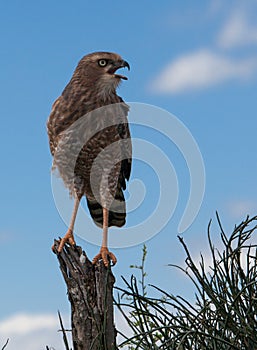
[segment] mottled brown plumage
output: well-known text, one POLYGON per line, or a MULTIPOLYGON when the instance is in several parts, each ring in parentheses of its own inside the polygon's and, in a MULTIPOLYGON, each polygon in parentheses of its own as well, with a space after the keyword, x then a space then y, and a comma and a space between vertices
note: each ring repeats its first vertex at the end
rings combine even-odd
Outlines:
POLYGON ((125 76, 117 74, 116 70, 123 67, 129 67, 128 63, 115 53, 97 52, 85 56, 81 59, 70 81, 58 99, 54 102, 47 125, 51 153, 54 158, 53 165, 58 171, 69 191, 75 198, 75 203, 70 225, 68 231, 60 243, 59 250, 61 251, 65 243, 75 244, 73 232, 76 215, 81 198, 85 194, 91 216, 96 224, 103 227, 103 242, 100 252, 93 261, 95 263, 98 259, 102 258, 105 264, 108 265, 108 255, 115 264, 117 258, 107 249, 107 231, 109 226, 124 226, 126 215, 125 201, 123 191, 126 187, 126 182, 129 178, 131 169, 131 143, 127 117, 128 107, 115 92, 122 78, 127 80, 125 76))

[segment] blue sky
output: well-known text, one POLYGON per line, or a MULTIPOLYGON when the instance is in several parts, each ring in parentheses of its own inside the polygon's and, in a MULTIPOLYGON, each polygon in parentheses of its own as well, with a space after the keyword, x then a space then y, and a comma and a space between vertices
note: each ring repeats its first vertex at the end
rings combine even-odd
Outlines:
MULTIPOLYGON (((257 209, 256 190, 257 167, 256 151, 257 31, 257 2, 249 0, 243 2, 214 0, 206 2, 196 1, 131 2, 124 4, 120 2, 89 1, 22 2, 21 1, 0 2, 1 52, 1 149, 1 213, 0 217, 1 273, 2 285, 1 290, 0 347, 7 337, 12 338, 8 349, 25 348, 29 350, 42 349, 47 344, 60 349, 59 335, 56 334, 58 308, 65 316, 70 312, 65 289, 56 260, 50 249, 54 238, 65 233, 67 227, 60 217, 54 203, 50 179, 51 160, 45 125, 53 102, 59 95, 69 80, 79 59, 89 52, 102 50, 118 52, 131 64, 131 71, 125 74, 130 78, 119 88, 119 93, 126 101, 150 104, 162 108, 175 115, 189 130, 199 146, 204 162, 206 174, 206 187, 204 199, 198 215, 192 225, 183 235, 197 259, 199 251, 206 251, 206 230, 209 220, 214 217, 217 209, 228 232, 248 214, 255 214, 257 209)), ((186 205, 190 189, 188 168, 177 147, 139 127, 131 129, 133 136, 148 140, 159 146, 169 158, 175 169, 179 184, 178 205, 168 225, 158 234, 147 242, 148 252, 147 265, 148 281, 174 293, 190 297, 194 289, 181 274, 165 265, 172 263, 183 264, 184 254, 176 238, 178 225, 186 205)), ((153 206, 158 190, 156 177, 148 166, 135 161, 131 178, 145 181, 145 209, 131 214, 131 220, 140 221, 153 206)), ((114 250, 119 261, 114 271, 120 286, 120 275, 129 276, 132 271, 128 265, 140 262, 142 244, 134 247, 114 250)), ((78 238, 77 242, 84 247, 91 259, 97 252, 99 248, 78 238)), ((213 223, 213 236, 218 235, 218 228, 213 223)))

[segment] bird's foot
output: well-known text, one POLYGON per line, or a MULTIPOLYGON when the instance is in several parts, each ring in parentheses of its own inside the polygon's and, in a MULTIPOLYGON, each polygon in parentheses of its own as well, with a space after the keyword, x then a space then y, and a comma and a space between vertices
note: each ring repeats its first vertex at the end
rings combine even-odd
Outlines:
POLYGON ((109 261, 108 256, 113 263, 114 266, 116 264, 117 260, 115 256, 112 252, 109 251, 107 247, 101 247, 100 252, 96 255, 92 261, 92 264, 96 264, 98 261, 102 259, 105 266, 108 267, 109 265, 109 261))
MULTIPOLYGON (((67 233, 65 235, 60 241, 60 243, 58 247, 57 252, 60 253, 62 251, 65 244, 68 243, 72 246, 76 245, 72 230, 70 229, 68 229, 67 233)), ((54 246, 52 246, 52 250, 54 251, 54 246)))

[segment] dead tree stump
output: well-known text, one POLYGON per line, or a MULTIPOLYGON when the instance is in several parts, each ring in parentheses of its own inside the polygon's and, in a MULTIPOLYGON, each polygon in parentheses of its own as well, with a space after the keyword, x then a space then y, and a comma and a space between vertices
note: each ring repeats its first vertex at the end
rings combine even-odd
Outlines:
POLYGON ((116 330, 114 325, 113 306, 113 287, 115 280, 110 267, 106 268, 101 261, 94 265, 90 262, 82 248, 78 246, 74 247, 70 247, 66 245, 61 253, 57 254, 57 249, 60 241, 55 240, 54 245, 54 251, 57 255, 60 266, 61 271, 67 286, 68 296, 71 306, 71 322, 72 328, 73 350, 116 350, 116 330))

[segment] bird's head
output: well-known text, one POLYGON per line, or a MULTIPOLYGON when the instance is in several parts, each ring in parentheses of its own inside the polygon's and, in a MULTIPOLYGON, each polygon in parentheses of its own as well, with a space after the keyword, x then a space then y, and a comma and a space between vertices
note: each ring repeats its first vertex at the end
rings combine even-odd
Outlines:
POLYGON ((116 89, 122 79, 127 81, 127 77, 123 75, 117 73, 117 70, 121 68, 128 68, 130 71, 130 67, 127 61, 123 60, 121 56, 115 53, 103 52, 95 52, 87 55, 82 58, 79 63, 76 69, 75 73, 76 75, 76 71, 82 79, 89 83, 94 84, 100 89, 108 90, 109 89, 116 89))

